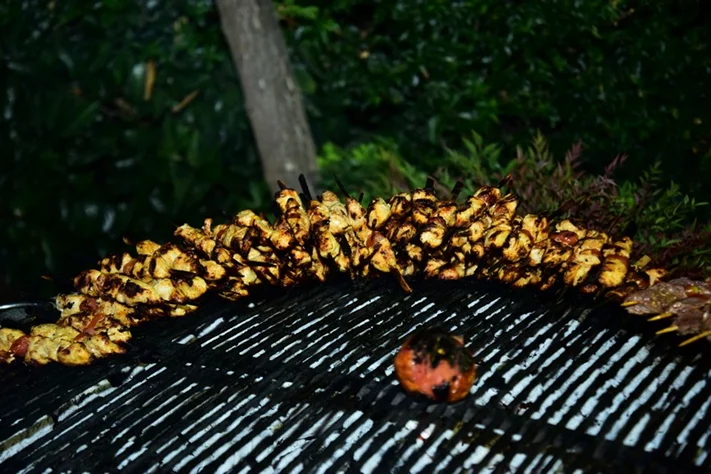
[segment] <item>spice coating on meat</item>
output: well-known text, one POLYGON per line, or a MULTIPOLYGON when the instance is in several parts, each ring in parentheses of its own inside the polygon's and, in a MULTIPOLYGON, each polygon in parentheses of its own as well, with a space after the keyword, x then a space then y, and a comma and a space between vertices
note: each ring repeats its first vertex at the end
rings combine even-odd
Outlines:
MULTIPOLYGON (((641 257, 633 265, 633 241, 626 236, 614 236, 584 227, 583 223, 535 215, 516 215, 519 199, 503 186, 483 186, 459 204, 455 201, 464 184, 456 185, 448 199, 437 199, 430 181, 424 188, 372 200, 367 207, 344 191, 343 201, 332 191, 313 198, 302 181, 303 195, 281 183, 275 198, 278 217, 272 221, 250 210, 243 210, 224 223, 215 225, 208 217, 198 229, 185 223, 173 232, 180 242, 157 243, 146 239, 135 244, 135 257, 128 253, 106 257, 74 279, 75 293, 55 298, 61 317, 46 335, 17 333, 0 328, 0 362, 19 360, 41 364, 50 361, 77 365, 124 350, 131 337, 130 328, 156 317, 179 317, 197 310, 204 295, 212 294, 231 301, 250 296, 257 285, 286 288, 310 282, 324 282, 333 274, 344 274, 358 280, 387 274, 395 278, 405 292, 412 291, 406 278, 415 275, 442 280, 476 279, 497 281, 516 288, 529 287, 544 291, 561 284, 581 293, 623 302, 628 313, 653 315, 652 320, 671 318, 672 326, 661 331, 692 335, 685 343, 704 338, 711 340, 709 314, 711 283, 684 279, 662 282, 667 272, 662 268, 646 268, 650 258, 641 257)), ((447 365, 442 361, 442 369, 421 373, 420 377, 442 375, 447 365)), ((430 390, 433 397, 445 389, 430 390)), ((438 387, 445 381, 429 380, 438 387)))
POLYGON ((451 335, 439 328, 422 329, 409 337, 400 349, 394 360, 396 375, 402 386, 408 393, 422 395, 434 401, 451 403, 459 401, 466 397, 474 381, 476 374, 476 367, 472 354, 464 347, 462 339, 451 335))
POLYGON ((711 280, 703 281, 696 281, 685 278, 678 278, 665 282, 661 282, 646 289, 628 294, 622 304, 629 313, 641 315, 655 315, 648 320, 655 321, 670 318, 672 322, 670 326, 657 332, 657 334, 672 332, 692 336, 679 345, 686 345, 701 339, 711 340, 711 280))

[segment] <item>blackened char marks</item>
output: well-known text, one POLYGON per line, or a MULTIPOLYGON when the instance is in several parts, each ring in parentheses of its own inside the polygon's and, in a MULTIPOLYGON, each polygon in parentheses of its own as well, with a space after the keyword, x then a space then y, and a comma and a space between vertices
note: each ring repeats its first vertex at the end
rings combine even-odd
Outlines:
POLYGON ((469 371, 474 363, 473 358, 460 341, 439 327, 422 330, 414 334, 409 340, 409 344, 418 360, 426 360, 430 361, 431 368, 436 368, 443 360, 454 366, 459 366, 465 371, 469 371))
POLYGON ((440 384, 432 387, 432 391, 434 396, 434 400, 438 402, 445 402, 449 398, 450 390, 450 382, 444 382, 440 384))
POLYGON ((125 283, 124 288, 124 293, 129 297, 134 297, 141 293, 142 289, 140 286, 135 283, 131 281, 129 281, 125 283))
MULTIPOLYGON (((81 312, 94 312, 98 308, 99 304, 97 298, 87 297, 82 299, 79 308, 81 312)), ((74 307, 74 303, 72 300, 67 307, 70 309, 74 307)))

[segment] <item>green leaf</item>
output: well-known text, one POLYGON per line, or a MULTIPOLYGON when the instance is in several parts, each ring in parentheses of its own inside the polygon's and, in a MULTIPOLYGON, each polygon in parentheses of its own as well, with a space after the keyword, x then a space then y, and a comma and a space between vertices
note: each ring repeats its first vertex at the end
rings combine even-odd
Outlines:
POLYGON ((90 102, 80 112, 62 131, 62 135, 69 136, 74 134, 94 121, 95 118, 99 109, 99 102, 90 102))
POLYGON ((187 151, 187 162, 195 168, 199 167, 201 163, 200 146, 200 132, 197 130, 193 130, 190 137, 190 142, 189 147, 187 151))
POLYGON ((428 138, 430 143, 436 143, 438 138, 438 133, 439 117, 435 116, 430 118, 427 122, 428 138))
POLYGON ((297 66, 294 70, 294 75, 299 87, 304 94, 309 95, 313 94, 317 91, 317 86, 316 82, 310 74, 305 69, 297 66))

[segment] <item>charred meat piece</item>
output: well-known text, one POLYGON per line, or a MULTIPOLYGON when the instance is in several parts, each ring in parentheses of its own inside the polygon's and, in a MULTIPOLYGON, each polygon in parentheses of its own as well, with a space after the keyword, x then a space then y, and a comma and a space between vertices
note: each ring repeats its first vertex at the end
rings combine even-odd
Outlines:
POLYGON ((330 214, 330 210, 323 202, 316 200, 312 200, 309 204, 309 210, 308 217, 311 223, 312 237, 315 244, 314 251, 318 252, 318 255, 327 262, 333 262, 339 272, 347 272, 350 267, 350 262, 343 249, 339 240, 343 233, 342 229, 332 225, 332 220, 330 214))
POLYGON ((662 282, 643 290, 628 295, 622 305, 626 307, 628 312, 632 314, 652 314, 661 313, 672 310, 674 304, 687 298, 700 298, 704 301, 711 300, 711 284, 705 282, 695 281, 685 278, 679 278, 666 282, 662 282))
POLYGON ((633 244, 632 240, 624 236, 621 240, 614 243, 611 248, 607 248, 602 251, 604 262, 600 274, 598 278, 598 282, 605 287, 610 288, 620 286, 628 275, 630 264, 629 262, 633 244))
POLYGON ((593 230, 586 231, 585 237, 580 240, 566 266, 563 279, 566 285, 573 286, 578 286, 585 281, 592 269, 600 265, 603 248, 607 243, 609 239, 607 235, 593 230))
POLYGON ((374 230, 377 230, 383 227, 390 217, 392 213, 390 205, 381 198, 373 199, 367 209, 367 222, 369 227, 374 230))
POLYGON ((464 347, 462 338, 454 336, 439 328, 426 328, 415 333, 407 338, 395 358, 394 363, 397 377, 404 389, 410 394, 421 395, 438 402, 456 402, 466 397, 475 379, 476 369, 472 354, 464 347))
POLYGON ((206 256, 211 257, 216 246, 217 245, 215 239, 208 233, 204 231, 209 229, 213 219, 205 219, 205 229, 197 229, 185 224, 179 227, 175 230, 174 235, 180 237, 185 242, 201 252, 206 256))
POLYGON ((24 332, 16 329, 4 328, 0 328, 0 362, 10 363, 14 361, 16 357, 23 358, 28 348, 28 343, 27 338, 24 332))
POLYGON ((440 247, 445 240, 445 236, 448 229, 454 225, 455 216, 457 209, 457 205, 452 201, 440 201, 432 215, 429 217, 428 221, 422 228, 419 238, 420 243, 429 249, 435 249, 440 247))
POLYGON ((455 217, 455 227, 458 228, 468 227, 472 220, 480 216, 482 212, 495 203, 501 196, 501 189, 489 186, 484 186, 476 191, 475 194, 468 198, 464 207, 457 211, 455 217))
POLYGON ((681 285, 675 285, 668 282, 662 282, 650 288, 633 293, 627 296, 623 303, 629 313, 638 315, 662 313, 676 301, 686 297, 686 293, 684 289, 681 285))
POLYGON ((707 301, 700 301, 700 298, 689 298, 675 304, 673 325, 676 326, 678 334, 687 335, 692 335, 696 334, 711 337, 711 302, 707 301))
POLYGON ((164 302, 177 303, 184 303, 198 298, 204 294, 207 289, 207 284, 201 277, 190 275, 168 279, 156 279, 146 282, 115 273, 105 273, 95 270, 88 270, 79 274, 74 280, 75 286, 82 294, 98 297, 107 296, 116 301, 128 306, 134 306, 138 304, 159 304, 164 302))
POLYGON ((114 343, 105 335, 86 335, 70 327, 64 327, 53 324, 42 324, 32 327, 30 334, 26 335, 21 331, 4 328, 0 329, 0 362, 10 362, 19 359, 30 365, 44 365, 50 362, 56 362, 70 366, 86 365, 96 358, 102 358, 112 354, 119 354, 125 352, 124 348, 114 343))

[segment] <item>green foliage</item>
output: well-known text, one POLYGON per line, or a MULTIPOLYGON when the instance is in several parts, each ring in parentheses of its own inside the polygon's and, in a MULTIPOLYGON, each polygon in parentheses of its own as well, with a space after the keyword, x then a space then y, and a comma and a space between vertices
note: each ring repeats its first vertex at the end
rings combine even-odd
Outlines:
POLYGON ((338 190, 338 179, 344 184, 347 190, 355 190, 364 194, 364 199, 368 201, 379 195, 390 194, 396 190, 397 186, 394 174, 395 167, 404 163, 397 154, 397 147, 390 140, 382 139, 374 142, 364 144, 345 150, 331 143, 325 144, 317 161, 323 174, 323 188, 333 190, 338 190))
POLYGON ((269 197, 261 176, 235 72, 218 25, 216 13, 208 3, 185 0, 171 3, 170 9, 157 2, 50 2, 42 1, 2 2, 0 9, 1 52, 0 71, 0 109, 6 119, 0 123, 3 173, 0 177, 0 214, 4 229, 0 230, 0 298, 4 282, 28 288, 33 293, 41 290, 40 274, 73 275, 109 252, 123 251, 122 236, 161 240, 169 237, 176 225, 187 221, 198 225, 205 216, 263 205, 269 197), (150 63, 155 65, 155 83, 150 87, 150 63))
POLYGON ((515 154, 515 147, 539 129, 549 139, 554 156, 562 156, 569 144, 582 140, 587 147, 585 168, 601 174, 608 158, 621 152, 629 156, 623 177, 632 179, 651 162, 660 161, 664 175, 698 194, 711 194, 711 182, 697 179, 697 170, 711 177, 711 100, 707 88, 711 59, 711 31, 702 2, 578 0, 558 0, 550 2, 516 2, 493 0, 457 2, 396 0, 391 2, 352 0, 289 0, 289 4, 318 8, 314 19, 293 18, 285 24, 295 58, 308 76, 311 110, 330 120, 317 123, 319 136, 342 145, 360 141, 373 134, 395 138, 405 158, 429 173, 440 167, 441 146, 466 152, 468 145, 460 139, 475 129, 490 143, 501 144, 503 156, 515 154))

